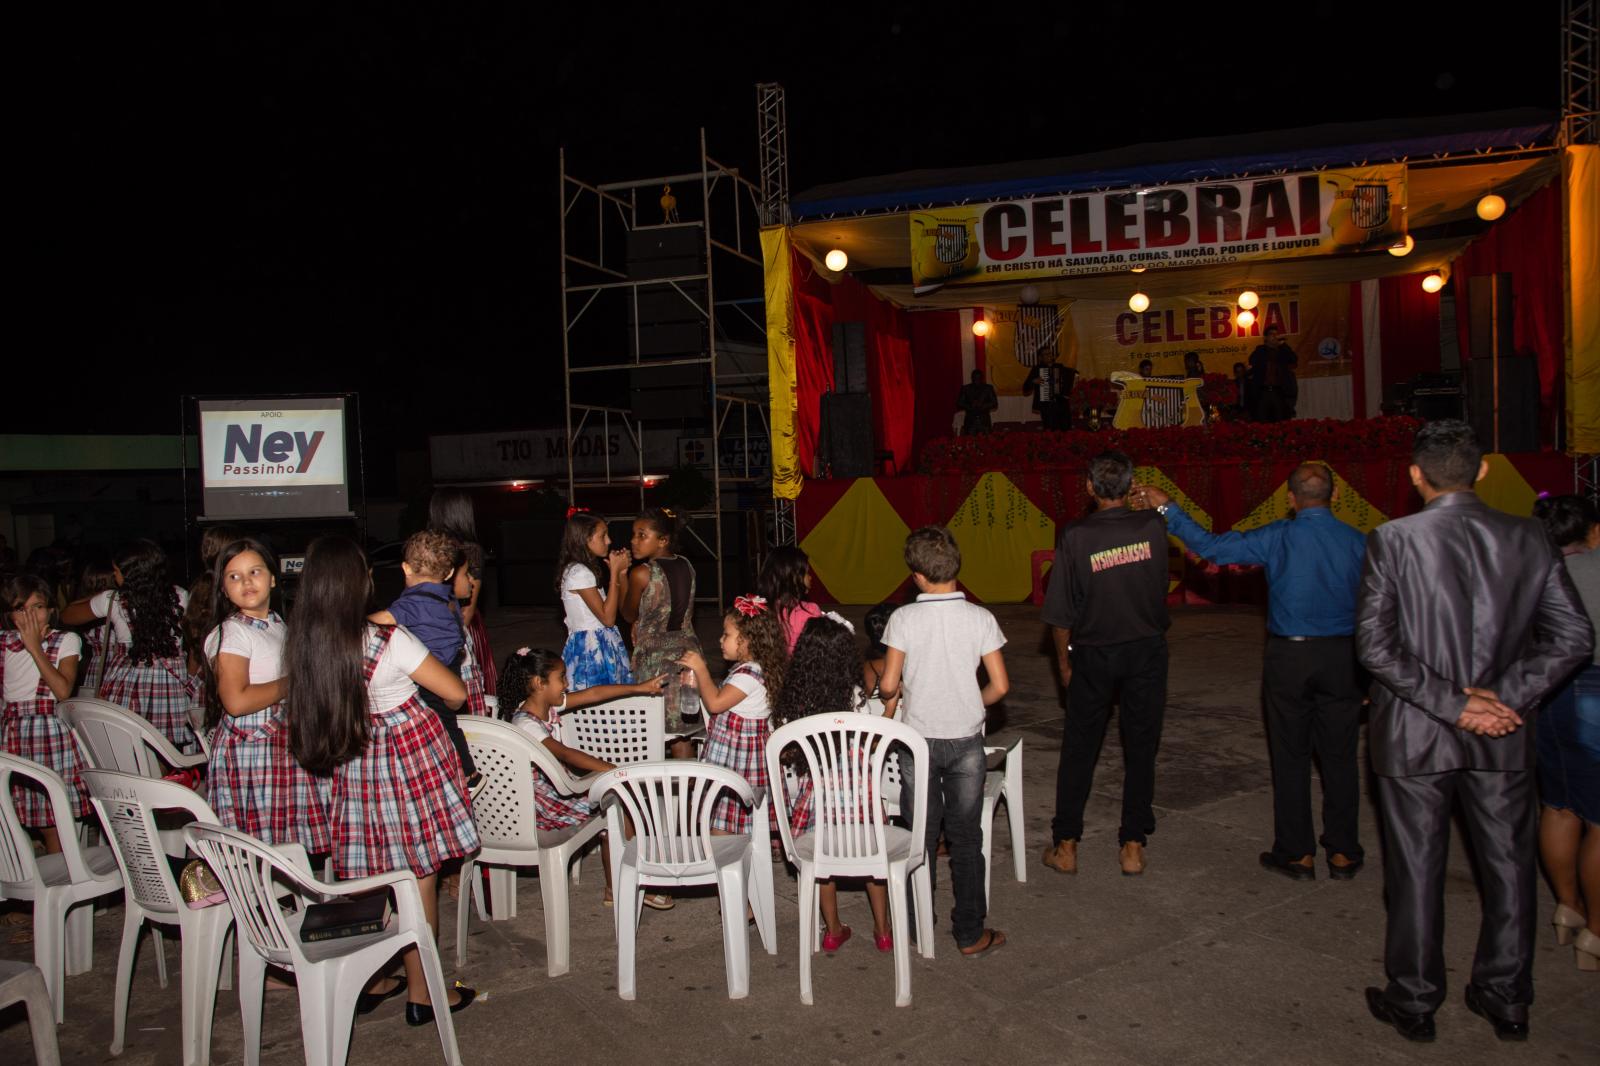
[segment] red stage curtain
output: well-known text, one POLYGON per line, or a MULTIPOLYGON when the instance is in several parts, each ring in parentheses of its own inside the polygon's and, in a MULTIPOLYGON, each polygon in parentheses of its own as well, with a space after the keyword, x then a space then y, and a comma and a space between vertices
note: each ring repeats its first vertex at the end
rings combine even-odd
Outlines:
POLYGON ((1561 182, 1553 182, 1530 197, 1465 249, 1452 266, 1452 281, 1456 296, 1458 332, 1463 361, 1470 357, 1469 300, 1470 277, 1498 273, 1512 274, 1514 348, 1519 356, 1531 353, 1537 358, 1540 387, 1540 440, 1546 447, 1554 438, 1554 421, 1559 411, 1557 388, 1563 370, 1565 310, 1563 303, 1561 182))
POLYGON ((1425 292, 1421 285, 1422 273, 1382 278, 1379 283, 1379 305, 1382 385, 1402 384, 1420 373, 1437 373, 1441 367, 1439 336, 1439 296, 1425 292))
POLYGON ((1378 411, 1367 411, 1365 388, 1366 369, 1365 365, 1362 284, 1356 281, 1349 285, 1349 314, 1348 323, 1349 353, 1351 358, 1353 414, 1356 419, 1378 416, 1378 411))
POLYGON ((866 323, 868 387, 873 396, 875 448, 893 454, 892 464, 873 468, 886 475, 907 472, 912 466, 916 391, 911 355, 910 315, 873 295, 864 285, 848 277, 832 282, 820 275, 811 261, 797 251, 794 255, 797 402, 796 425, 798 452, 802 470, 809 475, 814 470, 822 395, 833 388, 832 328, 836 321, 866 323))
POLYGON ((959 391, 965 383, 962 373, 962 346, 960 312, 955 311, 927 311, 910 315, 911 346, 915 356, 915 378, 919 393, 915 414, 912 454, 913 461, 928 441, 950 435, 959 391))

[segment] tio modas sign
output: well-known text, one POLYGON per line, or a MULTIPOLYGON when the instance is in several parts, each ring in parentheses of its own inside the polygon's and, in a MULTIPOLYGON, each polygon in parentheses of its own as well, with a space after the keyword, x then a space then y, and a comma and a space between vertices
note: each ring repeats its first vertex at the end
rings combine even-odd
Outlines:
POLYGON ((1199 266, 1387 248, 1405 238, 1406 167, 1389 165, 1105 192, 1089 192, 916 212, 909 216, 913 281, 919 293, 950 285, 1108 273, 1139 267, 1199 266))

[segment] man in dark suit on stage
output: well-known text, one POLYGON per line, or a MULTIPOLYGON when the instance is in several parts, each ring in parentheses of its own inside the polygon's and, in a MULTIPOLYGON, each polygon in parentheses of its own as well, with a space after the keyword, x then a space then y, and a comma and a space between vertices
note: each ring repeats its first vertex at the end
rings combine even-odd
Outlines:
POLYGON ((1472 489, 1488 469, 1471 428, 1456 420, 1425 425, 1415 439, 1410 476, 1426 504, 1420 513, 1384 524, 1370 533, 1356 623, 1358 657, 1376 680, 1368 736, 1385 834, 1388 988, 1365 990, 1370 1012, 1412 1041, 1434 1039, 1434 1012, 1445 997, 1443 889, 1452 808, 1457 796, 1480 864, 1483 918, 1465 1002, 1504 1040, 1526 1039, 1536 916, 1534 734, 1526 719, 1541 698, 1589 657, 1595 637, 1565 568, 1537 522, 1490 509, 1472 489))

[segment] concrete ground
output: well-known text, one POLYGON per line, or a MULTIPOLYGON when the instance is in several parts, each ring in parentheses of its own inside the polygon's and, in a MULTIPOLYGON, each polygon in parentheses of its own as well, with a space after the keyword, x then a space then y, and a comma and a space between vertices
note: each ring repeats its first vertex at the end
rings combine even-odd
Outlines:
MULTIPOLYGON (((1362 810, 1369 866, 1354 882, 1293 883, 1259 869, 1256 858, 1272 836, 1269 768, 1258 698, 1263 624, 1256 609, 1179 609, 1172 630, 1171 690, 1156 793, 1160 821, 1143 878, 1121 878, 1116 861, 1121 764, 1114 734, 1103 751, 1076 878, 1059 875, 1038 862, 1048 839, 1062 710, 1035 609, 999 607, 1015 693, 991 713, 991 737, 1025 739, 1027 883, 1015 881, 1003 817, 997 821, 990 923, 1007 931, 1010 943, 990 957, 964 960, 947 937, 948 871, 940 871, 938 957, 912 960, 914 1005, 894 1008, 892 961, 873 950, 865 893, 842 892, 843 916, 858 934, 837 956, 816 956, 813 1008, 798 1001, 795 882, 778 870, 779 953, 768 957, 752 932, 751 991, 744 1001, 727 1001, 715 895, 682 899, 671 912, 644 911, 638 946, 639 996, 630 1004, 615 997, 615 948, 597 859, 588 860, 572 903, 573 971, 560 979, 547 979, 540 894, 535 876, 520 881, 520 917, 503 923, 471 922, 467 966, 454 970, 453 900, 448 903, 441 946, 447 974, 481 990, 480 1001, 456 1018, 463 1059, 469 1063, 573 1062, 958 1063, 1192 1064, 1307 1063, 1593 1063, 1600 1060, 1600 979, 1577 972, 1571 950, 1554 946, 1549 898, 1541 901, 1531 1042, 1503 1047, 1462 1003, 1480 913, 1471 867, 1457 832, 1447 887, 1446 946, 1451 985, 1434 1046, 1411 1045, 1368 1016, 1361 989, 1383 982, 1382 863, 1370 804, 1362 810)), ((96 918, 95 969, 67 984, 67 1023, 58 1030, 65 1063, 106 1061, 121 905, 96 918)), ((170 987, 161 991, 148 938, 136 964, 123 1064, 179 1062, 178 954, 169 939, 170 987)), ((356 1022, 350 1062, 390 1066, 441 1061, 434 1028, 407 1028, 397 1001, 356 1022)), ((269 992, 262 1063, 284 1064, 303 1060, 294 994, 269 992)), ((495 648, 561 643, 561 623, 554 613, 503 610, 492 621, 495 648)), ((213 1037, 213 1062, 242 1062, 240 1015, 232 993, 220 994, 213 1037)), ((0 1013, 0 1064, 27 1062, 27 1023, 16 1007, 0 1013)), ((0 958, 30 958, 30 947, 5 944, 9 930, 0 926, 0 958)), ((701 618, 708 638, 717 620, 701 618)))

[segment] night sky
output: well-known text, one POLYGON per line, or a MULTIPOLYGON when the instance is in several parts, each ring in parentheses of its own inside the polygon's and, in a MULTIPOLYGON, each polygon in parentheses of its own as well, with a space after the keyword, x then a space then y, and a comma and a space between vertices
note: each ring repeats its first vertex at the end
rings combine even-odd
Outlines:
POLYGON ((40 402, 9 405, 7 432, 176 432, 179 394, 360 389, 367 403, 369 447, 423 447, 427 433, 555 423, 561 400, 534 383, 559 366, 556 201, 557 147, 566 145, 571 171, 598 182, 696 169, 696 128, 706 126, 712 154, 755 175, 755 82, 776 79, 788 88, 792 190, 875 173, 1064 155, 1138 142, 1358 120, 1559 105, 1559 5, 1533 2, 1495 24, 1444 6, 1314 2, 1231 6, 1249 21, 1204 18, 1205 5, 1053 5, 739 4, 713 17, 699 4, 568 6, 385 3, 365 10, 338 4, 107 5, 56 10, 12 41, 23 135, 11 168, 23 172, 20 314, 36 323, 12 351, 56 371, 40 402), (379 401, 396 416, 373 425, 379 401))

